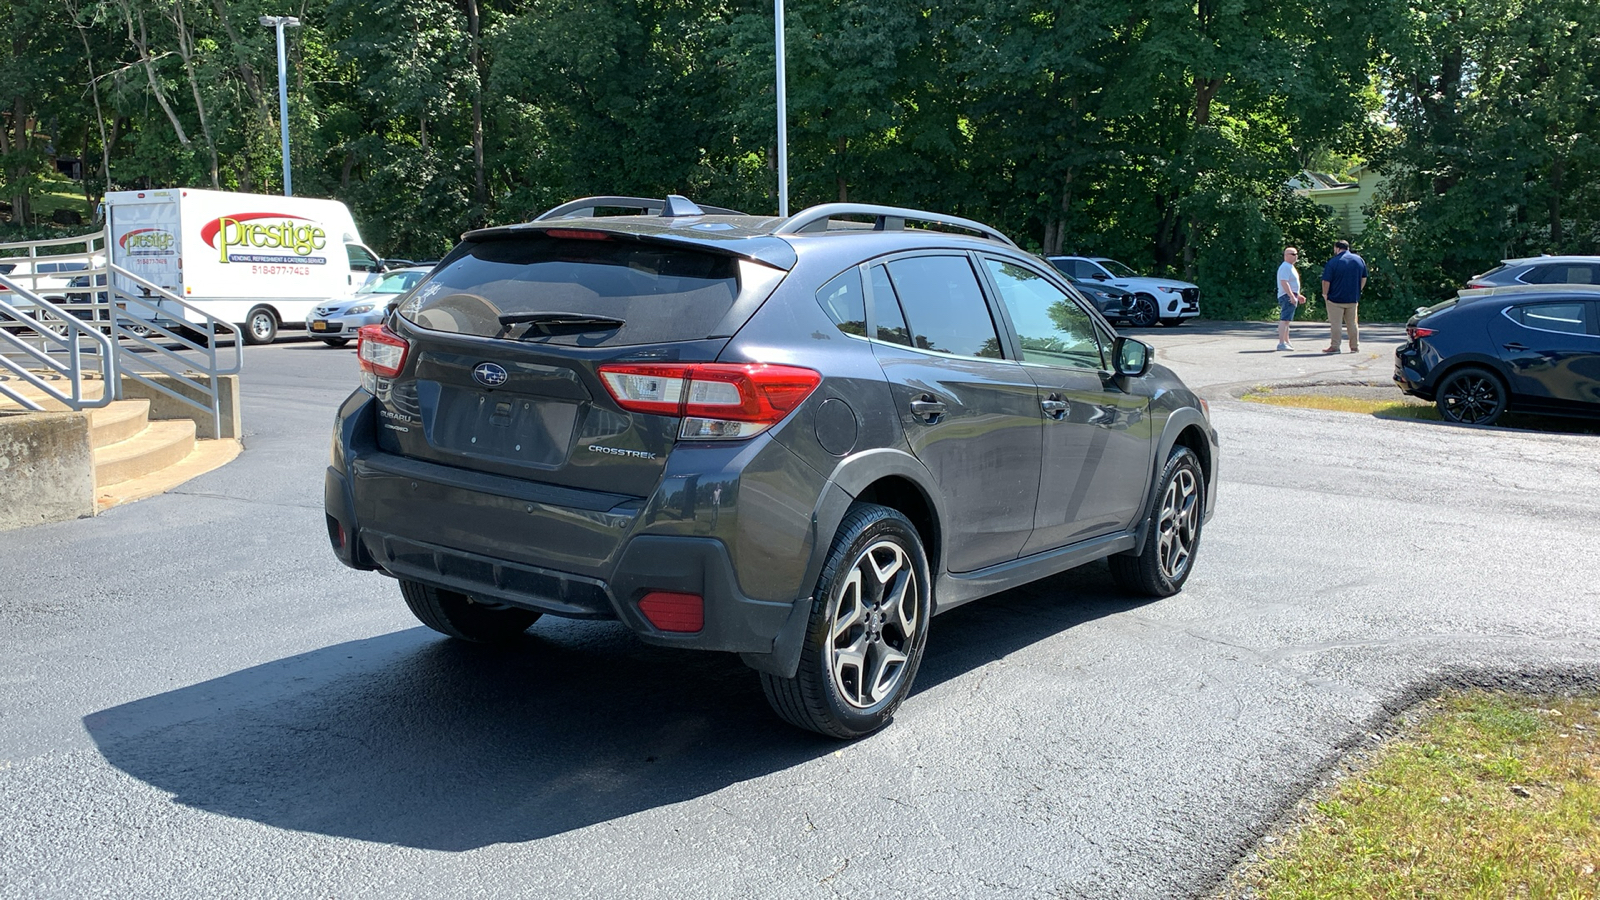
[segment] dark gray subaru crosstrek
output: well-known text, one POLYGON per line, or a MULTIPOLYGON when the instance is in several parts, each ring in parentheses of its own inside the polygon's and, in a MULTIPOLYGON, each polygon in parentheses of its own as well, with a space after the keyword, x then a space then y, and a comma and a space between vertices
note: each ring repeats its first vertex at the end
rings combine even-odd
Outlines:
POLYGON ((471 641, 511 641, 543 614, 622 621, 649 644, 739 653, 759 673, 774 710, 792 724, 847 739, 882 728, 911 689, 934 613, 1105 557, 1118 584, 1141 595, 1169 596, 1183 587, 1214 501, 1218 443, 1204 403, 1137 341, 1121 337, 1046 263, 981 223, 913 210, 848 204, 818 206, 785 219, 703 211, 681 197, 664 201, 596 197, 559 207, 532 223, 474 231, 399 303, 385 325, 364 326, 358 339, 363 384, 339 410, 325 494, 329 538, 343 563, 397 577, 407 604, 426 626, 471 641), (605 207, 659 210, 657 215, 597 216, 605 207))

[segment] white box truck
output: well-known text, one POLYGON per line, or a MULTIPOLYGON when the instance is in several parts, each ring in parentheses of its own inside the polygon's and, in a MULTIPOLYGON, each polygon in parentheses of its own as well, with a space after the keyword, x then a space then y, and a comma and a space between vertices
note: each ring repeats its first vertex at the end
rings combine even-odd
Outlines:
MULTIPOLYGON (((269 344, 283 325, 301 327, 310 311, 322 301, 353 292, 383 271, 380 259, 364 245, 348 207, 334 200, 173 188, 158 190, 108 192, 103 199, 112 262, 177 295, 211 316, 241 326, 247 343, 269 344)), ((121 275, 117 287, 137 296, 150 294, 121 275)), ((190 316, 178 307, 164 318, 170 324, 183 325, 190 316)))

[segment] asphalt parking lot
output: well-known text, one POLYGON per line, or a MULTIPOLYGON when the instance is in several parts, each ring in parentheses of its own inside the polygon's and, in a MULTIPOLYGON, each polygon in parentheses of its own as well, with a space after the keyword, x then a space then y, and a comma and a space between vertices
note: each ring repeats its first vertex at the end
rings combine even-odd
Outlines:
POLYGON ((511 652, 459 646, 415 624, 389 579, 340 567, 328 549, 320 502, 332 411, 357 378, 353 351, 301 340, 245 350, 245 452, 234 462, 175 491, 88 519, 0 534, 0 897, 40 897, 1184 897, 1204 895, 1287 807, 1396 710, 1443 683, 1570 685, 1600 674, 1600 610, 1591 549, 1599 543, 1600 439, 1257 406, 1231 397, 1250 384, 1387 381, 1399 328, 1366 328, 1360 354, 1320 355, 1327 332, 1301 325, 1295 353, 1274 353, 1272 325, 1198 324, 1139 332, 1210 404, 1222 441, 1220 500, 1185 592, 1161 602, 1133 601, 1117 593, 1100 563, 937 617, 916 690, 887 731, 848 745, 793 730, 770 715, 755 678, 736 659, 643 647, 617 624, 545 619, 511 652))

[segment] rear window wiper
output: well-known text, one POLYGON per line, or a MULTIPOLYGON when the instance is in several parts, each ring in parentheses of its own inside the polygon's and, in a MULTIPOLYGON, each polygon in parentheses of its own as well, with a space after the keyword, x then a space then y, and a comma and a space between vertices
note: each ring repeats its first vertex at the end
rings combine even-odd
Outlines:
POLYGON ((503 326, 502 335, 514 326, 526 324, 531 326, 530 330, 543 335, 551 335, 559 333, 580 333, 599 330, 612 330, 623 327, 625 320, 619 318, 571 312, 530 312, 500 315, 497 320, 503 326))

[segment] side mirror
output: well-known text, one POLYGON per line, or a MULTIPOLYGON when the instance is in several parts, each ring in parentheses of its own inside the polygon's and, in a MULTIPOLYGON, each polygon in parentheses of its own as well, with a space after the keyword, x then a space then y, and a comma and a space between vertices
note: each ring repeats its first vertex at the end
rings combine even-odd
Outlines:
POLYGON ((1116 373, 1120 376, 1139 377, 1144 375, 1149 369, 1155 350, 1149 345, 1138 340, 1119 335, 1114 342, 1113 353, 1116 373))

